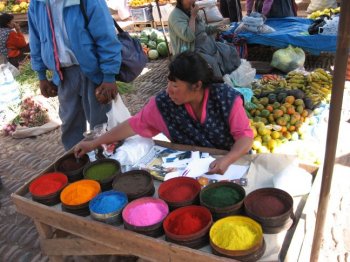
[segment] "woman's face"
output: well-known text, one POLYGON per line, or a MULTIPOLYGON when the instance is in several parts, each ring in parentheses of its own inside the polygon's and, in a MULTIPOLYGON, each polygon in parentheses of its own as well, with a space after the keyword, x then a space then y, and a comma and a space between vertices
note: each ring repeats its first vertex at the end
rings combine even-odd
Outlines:
POLYGON ((191 84, 187 82, 177 79, 174 81, 168 80, 168 85, 166 91, 172 101, 177 105, 181 105, 187 103, 189 103, 196 99, 199 94, 201 94, 197 91, 201 88, 196 87, 196 84, 191 84))
POLYGON ((7 24, 7 26, 8 28, 13 29, 15 27, 15 23, 13 19, 7 24))
POLYGON ((195 4, 196 0, 182 0, 182 5, 185 10, 191 10, 191 7, 195 4))

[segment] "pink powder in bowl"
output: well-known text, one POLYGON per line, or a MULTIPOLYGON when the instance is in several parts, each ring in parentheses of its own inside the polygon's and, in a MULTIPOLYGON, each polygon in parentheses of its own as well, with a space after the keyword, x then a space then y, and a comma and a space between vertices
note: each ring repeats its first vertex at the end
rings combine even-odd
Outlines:
POLYGON ((125 207, 122 214, 123 218, 128 224, 136 226, 150 226, 156 224, 160 222, 168 215, 169 211, 167 204, 163 200, 150 197, 145 197, 138 199, 131 202, 125 207))

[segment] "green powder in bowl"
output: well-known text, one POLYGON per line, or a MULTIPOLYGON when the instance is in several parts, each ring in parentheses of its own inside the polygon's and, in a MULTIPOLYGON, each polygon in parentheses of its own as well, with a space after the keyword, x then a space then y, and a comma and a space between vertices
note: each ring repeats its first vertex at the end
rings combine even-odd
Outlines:
POLYGON ((105 162, 103 163, 99 163, 92 165, 87 169, 85 173, 85 177, 91 179, 99 181, 102 181, 114 175, 118 172, 120 168, 115 163, 109 162, 105 162))
POLYGON ((240 193, 235 189, 231 187, 225 186, 221 186, 223 187, 210 188, 210 189, 203 192, 202 197, 203 202, 204 202, 208 205, 214 207, 225 207, 236 204, 237 203, 242 200, 242 197, 240 193))

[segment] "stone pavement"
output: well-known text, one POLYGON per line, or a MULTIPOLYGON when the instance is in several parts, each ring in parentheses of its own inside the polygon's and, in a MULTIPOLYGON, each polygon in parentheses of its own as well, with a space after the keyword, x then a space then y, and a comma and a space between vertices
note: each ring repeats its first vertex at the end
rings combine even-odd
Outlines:
MULTIPOLYGON (((39 239, 33 223, 29 218, 17 213, 14 205, 11 201, 10 195, 31 178, 57 159, 64 151, 60 139, 60 130, 58 129, 47 134, 33 138, 29 138, 17 140, 7 137, 0 136, 0 173, 3 183, 3 187, 0 191, 0 261, 9 262, 48 261, 48 257, 41 253, 39 239)), ((350 169, 350 150, 348 134, 350 133, 350 125, 347 121, 349 114, 344 114, 339 136, 337 159, 330 198, 327 224, 325 228, 325 237, 322 247, 320 261, 349 261, 350 243, 350 215, 348 211, 350 207, 350 195, 348 194, 350 187, 349 173, 350 169)), ((133 113, 137 112, 152 94, 164 87, 164 75, 166 78, 166 60, 149 65, 148 75, 141 76, 138 84, 139 88, 132 94, 123 97, 126 104, 133 113)), ((134 257, 92 256, 94 257, 67 257, 66 261, 122 261, 129 262, 138 260, 134 257)), ((346 94, 344 103, 345 107, 349 99, 349 94, 346 94)), ((345 113, 350 107, 346 107, 345 113)))

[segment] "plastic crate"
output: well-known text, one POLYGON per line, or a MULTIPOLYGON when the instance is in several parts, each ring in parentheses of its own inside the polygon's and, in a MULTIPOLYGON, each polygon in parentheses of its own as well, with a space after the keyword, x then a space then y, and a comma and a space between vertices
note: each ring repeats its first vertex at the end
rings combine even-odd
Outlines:
POLYGON ((134 8, 130 9, 131 14, 133 22, 144 22, 153 21, 152 12, 152 6, 148 6, 146 7, 138 8, 134 8))

